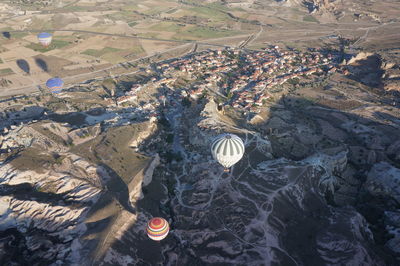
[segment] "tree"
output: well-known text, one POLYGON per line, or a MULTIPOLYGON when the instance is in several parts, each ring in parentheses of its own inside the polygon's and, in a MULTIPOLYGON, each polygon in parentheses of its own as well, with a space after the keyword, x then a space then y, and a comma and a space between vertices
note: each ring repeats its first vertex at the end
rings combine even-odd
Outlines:
POLYGON ((168 143, 172 143, 174 138, 174 135, 172 134, 168 134, 166 137, 166 142, 168 143))
POLYGON ((291 78, 293 79, 289 79, 288 82, 289 84, 296 85, 299 83, 299 79, 297 78, 291 78))
POLYGON ((182 99, 182 102, 183 106, 187 107, 191 105, 191 101, 186 97, 182 99))

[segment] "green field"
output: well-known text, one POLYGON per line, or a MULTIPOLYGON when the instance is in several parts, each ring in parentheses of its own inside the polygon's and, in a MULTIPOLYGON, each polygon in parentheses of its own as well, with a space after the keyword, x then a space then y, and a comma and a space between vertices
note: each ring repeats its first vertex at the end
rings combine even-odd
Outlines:
POLYGON ((59 49, 64 47, 70 44, 71 43, 67 41, 57 40, 53 40, 51 44, 47 47, 43 47, 41 44, 37 43, 32 43, 25 48, 29 48, 35 51, 42 52, 42 53, 45 52, 55 49, 59 49))
POLYGON ((132 12, 133 11, 128 11, 124 10, 126 11, 122 11, 106 15, 107 18, 112 20, 115 21, 129 21, 131 22, 135 20, 141 20, 141 16, 132 12))
POLYGON ((93 7, 77 6, 66 6, 68 7, 64 7, 63 10, 68 11, 74 12, 78 12, 87 11, 91 9, 93 7))
POLYGON ((108 53, 113 53, 118 52, 123 50, 115 48, 110 47, 106 47, 100 50, 92 49, 88 49, 81 53, 83 54, 95 57, 100 57, 108 53))
POLYGON ((145 51, 141 45, 136 45, 132 47, 128 50, 129 52, 130 53, 138 53, 136 54, 144 53, 145 51))
POLYGON ((194 15, 203 17, 208 18, 213 21, 230 21, 231 19, 228 15, 218 10, 212 8, 202 7, 194 7, 187 10, 194 12, 194 15))
POLYGON ((148 10, 141 12, 147 15, 153 15, 157 14, 162 13, 169 10, 169 8, 165 6, 155 6, 157 7, 152 7, 148 10))
POLYGON ((178 32, 182 30, 186 26, 179 26, 177 23, 173 22, 162 22, 157 24, 156 24, 150 27, 149 30, 156 31, 161 31, 174 32, 178 32))
POLYGON ((135 45, 130 48, 131 49, 124 50, 120 53, 115 53, 115 52, 103 54, 100 58, 114 64, 122 62, 127 60, 130 59, 136 58, 138 56, 146 52, 144 50, 141 45, 135 45))
POLYGON ((12 32, 11 35, 11 39, 20 39, 28 35, 28 33, 24 32, 12 32))
POLYGON ((0 76, 12 74, 14 73, 12 69, 10 68, 6 68, 4 69, 0 69, 0 76))
POLYGON ((310 15, 305 16, 303 17, 303 21, 308 22, 312 22, 319 23, 319 21, 317 19, 310 15))
POLYGON ((132 27, 138 24, 138 22, 134 21, 130 22, 127 24, 131 27, 132 27))
POLYGON ((205 39, 218 38, 232 36, 239 34, 240 32, 235 31, 223 30, 214 30, 207 27, 199 27, 195 26, 197 27, 192 27, 187 29, 174 35, 173 38, 179 40, 198 40, 205 39))

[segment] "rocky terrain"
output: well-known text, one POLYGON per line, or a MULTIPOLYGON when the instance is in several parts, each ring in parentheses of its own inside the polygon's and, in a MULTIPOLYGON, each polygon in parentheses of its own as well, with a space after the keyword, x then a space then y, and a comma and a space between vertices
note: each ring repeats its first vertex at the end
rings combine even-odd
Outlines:
MULTIPOLYGON (((366 52, 346 61, 344 67, 349 73, 333 73, 319 87, 295 86, 266 104, 256 123, 245 114, 227 107, 219 111, 219 96, 213 93, 197 100, 176 100, 157 106, 157 116, 151 115, 135 104, 101 107, 101 101, 86 110, 72 111, 70 101, 81 94, 80 90, 66 92, 58 98, 46 96, 39 105, 22 107, 29 99, 21 100, 19 107, 11 108, 1 114, 2 120, 0 180, 1 249, 0 260, 5 265, 77 264, 120 265, 203 264, 266 265, 276 264, 293 265, 393 265, 398 263, 400 236, 399 210, 400 146, 398 97, 392 93, 387 94, 375 77, 367 77, 370 67, 377 68, 383 80, 386 71, 398 71, 398 64, 392 61, 376 64, 382 57, 366 52), (222 132, 233 132, 244 140, 246 151, 244 158, 228 173, 212 159, 209 149, 212 138, 222 132), (171 232, 167 239, 159 243, 151 241, 145 234, 146 221, 152 216, 163 216, 170 222, 171 232)), ((167 88, 180 95, 180 87, 159 87, 164 93, 167 88)), ((139 97, 151 99, 151 87, 143 80, 149 91, 139 97)))
MULTIPOLYGON (((249 1, 205 1, 216 6, 225 16, 224 6, 234 8, 230 17, 237 23, 254 23, 257 13, 274 8, 263 23, 259 22, 260 32, 251 35, 235 49, 208 50, 197 45, 184 57, 157 62, 144 60, 134 74, 96 78, 67 88, 57 96, 45 92, 0 99, 0 265, 400 265, 400 61, 396 31, 399 7, 393 0, 377 1, 289 0, 249 1), (211 156, 210 147, 213 138, 225 131, 241 136, 246 148, 244 157, 227 173, 211 156), (297 39, 287 45, 267 45, 274 40, 267 29, 275 30, 282 36, 304 34, 305 41, 312 32, 299 27, 305 25, 327 32, 317 38, 319 48, 295 46, 297 39), (151 241, 145 233, 147 221, 156 215, 167 219, 171 229, 168 237, 160 242, 151 241), (254 40, 262 48, 254 50, 243 48, 254 40), (280 29, 289 26, 294 31, 287 33, 280 29), (278 20, 272 12, 281 13, 278 20)), ((0 4, 1 16, 21 15, 20 8, 10 13, 9 4, 0 4)), ((68 5, 75 1, 40 1, 45 5, 68 5)), ((191 9, 200 8, 191 2, 181 1, 191 9)), ((6 78, 0 81, 5 87, 11 84, 6 78)))

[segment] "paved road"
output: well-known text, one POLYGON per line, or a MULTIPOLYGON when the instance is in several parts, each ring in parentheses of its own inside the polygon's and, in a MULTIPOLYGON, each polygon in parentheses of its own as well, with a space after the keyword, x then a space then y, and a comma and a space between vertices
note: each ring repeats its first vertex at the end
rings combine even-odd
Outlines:
POLYGON ((92 31, 80 30, 75 30, 53 29, 43 29, 39 30, 33 29, 30 30, 28 29, 24 30, 15 30, 7 31, 11 33, 24 32, 56 32, 54 31, 61 32, 73 32, 89 34, 100 35, 116 37, 131 38, 133 39, 146 40, 156 41, 169 42, 186 44, 189 43, 196 43, 204 45, 220 47, 227 47, 227 45, 220 45, 218 44, 199 41, 191 40, 177 40, 165 39, 157 38, 143 37, 131 35, 117 34, 101 32, 92 31))

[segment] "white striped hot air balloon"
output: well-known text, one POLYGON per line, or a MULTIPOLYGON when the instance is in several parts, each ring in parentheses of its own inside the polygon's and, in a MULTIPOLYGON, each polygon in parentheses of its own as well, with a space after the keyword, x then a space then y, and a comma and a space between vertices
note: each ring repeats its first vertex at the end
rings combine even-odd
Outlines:
POLYGON ((216 137, 213 142, 211 148, 212 155, 214 159, 218 161, 225 169, 224 171, 228 172, 230 167, 237 163, 242 158, 244 154, 245 148, 243 141, 237 136, 233 134, 223 134, 216 137))
POLYGON ((163 240, 168 234, 169 232, 169 225, 167 221, 163 218, 158 217, 154 217, 148 222, 147 227, 147 234, 150 239, 157 241, 163 240))
POLYGON ((45 32, 41 32, 43 33, 39 33, 37 36, 39 42, 42 46, 47 47, 51 44, 52 38, 52 34, 45 32))

